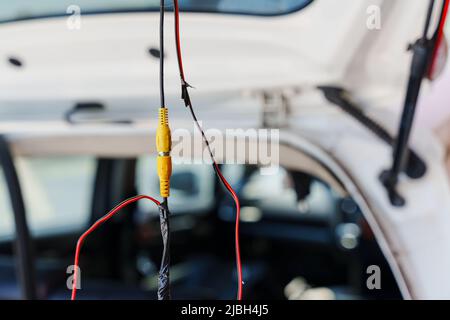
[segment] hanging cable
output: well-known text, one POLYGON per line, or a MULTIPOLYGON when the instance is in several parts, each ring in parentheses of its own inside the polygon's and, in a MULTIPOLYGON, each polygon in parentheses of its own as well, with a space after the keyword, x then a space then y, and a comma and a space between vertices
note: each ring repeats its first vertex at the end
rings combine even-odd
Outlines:
POLYGON ((236 193, 223 175, 216 161, 210 146, 209 140, 208 140, 204 131, 200 125, 193 108, 188 90, 191 86, 186 82, 182 58, 181 41, 180 30, 179 7, 178 0, 173 0, 174 10, 175 32, 177 55, 181 84, 182 98, 186 107, 188 107, 196 126, 200 132, 207 148, 213 164, 213 168, 216 174, 235 202, 236 209, 235 230, 235 244, 236 264, 238 279, 238 288, 237 299, 242 300, 243 283, 239 236, 240 214, 240 206, 239 199, 236 193))
POLYGON ((122 202, 103 217, 96 222, 79 238, 76 248, 74 264, 74 273, 71 299, 76 300, 80 251, 86 237, 111 218, 120 210, 130 204, 143 199, 147 199, 152 201, 158 206, 159 210, 161 231, 163 242, 163 251, 158 280, 158 300, 165 300, 170 299, 170 279, 169 275, 170 257, 170 228, 169 219, 170 213, 168 207, 168 198, 170 194, 170 179, 172 171, 172 163, 170 154, 171 150, 171 134, 169 124, 168 111, 165 105, 164 80, 164 15, 165 11, 164 4, 164 0, 160 0, 160 99, 159 118, 156 136, 156 144, 158 153, 157 162, 157 167, 160 184, 160 193, 163 198, 162 203, 151 197, 142 195, 130 198, 122 202))
POLYGON ((155 203, 158 207, 162 207, 161 206, 160 202, 153 198, 145 195, 139 195, 125 200, 115 207, 108 213, 104 216, 98 220, 85 232, 81 235, 77 243, 74 262, 74 272, 73 279, 71 300, 75 300, 77 293, 77 286, 79 274, 78 275, 79 266, 79 262, 80 252, 83 244, 87 236, 89 235, 97 229, 111 218, 122 209, 129 205, 138 201, 142 199, 146 199, 151 201, 155 203))
POLYGON ((160 40, 160 67, 159 71, 160 73, 159 77, 160 87, 160 104, 161 108, 165 108, 165 100, 164 79, 164 63, 165 58, 164 39, 164 19, 165 15, 164 0, 160 0, 160 17, 159 34, 160 40))
POLYGON ((160 100, 161 106, 159 110, 159 119, 156 136, 156 144, 158 153, 157 162, 157 167, 160 184, 160 193, 163 198, 163 201, 159 209, 161 234, 163 242, 163 251, 158 280, 158 300, 168 300, 171 298, 170 291, 170 222, 169 220, 170 214, 168 207, 168 198, 170 194, 170 178, 172 171, 172 162, 170 154, 171 150, 171 134, 169 124, 168 110, 165 104, 164 81, 164 60, 165 56, 164 47, 164 30, 165 0, 160 0, 160 100))

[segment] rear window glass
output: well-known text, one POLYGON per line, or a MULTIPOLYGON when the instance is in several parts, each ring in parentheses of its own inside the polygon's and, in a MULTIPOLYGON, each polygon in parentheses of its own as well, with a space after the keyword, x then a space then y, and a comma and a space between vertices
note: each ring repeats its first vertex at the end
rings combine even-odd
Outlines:
POLYGON ((311 0, 211 0, 207 1, 201 0, 180 0, 180 6, 181 10, 194 11, 219 12, 228 13, 251 14, 256 15, 278 15, 300 10, 313 1, 311 0))
MULTIPOLYGON (((0 0, 0 22, 7 22, 12 21, 57 16, 61 16, 77 14, 87 14, 121 12, 148 11, 159 11, 159 0, 52 0, 0 0)), ((257 15, 280 15, 300 10, 313 1, 311 0, 180 0, 179 2, 181 11, 227 13, 257 15)), ((168 10, 174 7, 171 0, 166 0, 166 5, 168 10)))

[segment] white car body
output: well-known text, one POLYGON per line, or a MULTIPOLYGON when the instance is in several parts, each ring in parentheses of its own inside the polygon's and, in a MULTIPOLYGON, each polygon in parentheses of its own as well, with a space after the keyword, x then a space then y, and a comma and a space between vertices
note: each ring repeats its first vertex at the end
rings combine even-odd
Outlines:
MULTIPOLYGON (((281 150, 280 159, 282 165, 309 170, 342 187, 358 203, 371 227, 390 265, 405 299, 450 299, 450 262, 450 188, 443 159, 443 148, 431 132, 425 129, 414 131, 411 145, 425 161, 428 169, 426 176, 419 180, 402 179, 398 187, 408 204, 402 208, 393 208, 379 179, 380 172, 392 163, 392 149, 351 118, 325 100, 322 94, 313 88, 318 85, 337 85, 348 89, 370 115, 384 124, 395 135, 405 92, 411 54, 406 51, 407 45, 419 37, 424 24, 427 2, 422 0, 317 0, 300 12, 276 17, 256 17, 197 13, 182 14, 182 31, 187 79, 196 89, 192 90, 192 99, 205 126, 215 128, 250 128, 260 126, 261 104, 257 97, 260 92, 300 92, 290 96, 291 113, 287 127, 280 131, 281 150), (381 28, 369 29, 368 22, 379 7, 381 28)), ((92 154, 122 156, 137 155, 155 152, 153 139, 158 103, 158 61, 147 54, 148 48, 158 46, 158 15, 154 13, 125 13, 82 16, 81 30, 69 30, 65 18, 41 19, 0 25, 0 57, 17 56, 24 61, 24 67, 19 69, 6 63, 0 64, 0 116, 8 121, 0 123, 0 129, 9 139, 16 155, 92 154), (100 101, 108 108, 102 116, 140 120, 131 125, 95 124, 73 126, 62 122, 62 115, 80 101, 100 101), (24 110, 29 118, 40 118, 39 123, 23 117, 24 110)), ((193 129, 188 113, 179 99, 180 89, 173 37, 167 36, 167 76, 166 86, 173 127, 193 129)), ((167 17, 167 35, 173 34, 173 19, 167 17)))

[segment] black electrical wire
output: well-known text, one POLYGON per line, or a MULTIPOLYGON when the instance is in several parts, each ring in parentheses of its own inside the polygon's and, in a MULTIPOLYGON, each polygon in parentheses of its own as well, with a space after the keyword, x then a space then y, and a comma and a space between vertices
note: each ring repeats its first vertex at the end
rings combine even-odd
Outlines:
POLYGON ((160 0, 160 24, 159 28, 160 38, 160 88, 160 106, 165 109, 165 100, 164 79, 164 60, 165 56, 164 43, 164 28, 165 6, 165 2, 164 0, 160 0))
POLYGON ((427 39, 429 28, 430 30, 431 21, 433 13, 435 2, 435 0, 429 0, 429 2, 427 14, 425 24, 424 26, 422 39, 427 39))
MULTIPOLYGON (((163 251, 160 268, 158 279, 158 300, 171 300, 170 287, 170 220, 169 222, 170 214, 168 206, 168 199, 164 198, 159 210, 161 235, 163 243, 163 251)), ((164 75, 164 59, 165 55, 164 50, 164 27, 165 5, 164 0, 160 0, 160 97, 161 107, 165 108, 164 75)))

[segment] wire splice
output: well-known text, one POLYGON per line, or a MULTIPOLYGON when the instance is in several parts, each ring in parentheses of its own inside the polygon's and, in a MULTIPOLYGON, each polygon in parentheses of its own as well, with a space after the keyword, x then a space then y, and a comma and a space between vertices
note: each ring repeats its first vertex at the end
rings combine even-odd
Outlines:
POLYGON ((237 299, 242 301, 243 285, 242 264, 241 259, 239 234, 240 216, 240 204, 239 199, 236 193, 223 175, 216 161, 213 153, 211 149, 209 141, 200 125, 196 115, 194 111, 188 89, 191 87, 186 81, 185 76, 182 57, 179 12, 179 5, 178 0, 173 0, 174 8, 175 33, 178 65, 181 82, 181 90, 182 94, 181 97, 184 102, 186 107, 188 107, 195 124, 202 136, 202 138, 208 150, 213 164, 213 168, 220 181, 228 191, 235 203, 236 208, 235 229, 235 240, 236 262, 236 266, 238 278, 238 286, 237 299))
POLYGON ((159 121, 157 130, 156 141, 158 154, 157 163, 157 169, 160 182, 160 191, 163 201, 160 207, 160 225, 163 244, 163 253, 158 280, 158 300, 167 300, 171 299, 170 290, 170 226, 169 220, 170 214, 168 206, 168 198, 170 195, 170 178, 172 171, 172 162, 170 154, 171 148, 171 134, 169 124, 168 111, 165 104, 164 81, 164 59, 165 55, 164 48, 164 26, 165 4, 165 0, 160 0, 160 50, 161 54, 160 59, 160 99, 161 107, 159 110, 159 121))
POLYGON ((170 154, 171 150, 171 133, 169 125, 168 112, 167 108, 159 108, 159 120, 157 129, 156 134, 156 145, 158 154, 157 163, 157 170, 160 182, 160 193, 163 198, 168 198, 170 195, 170 179, 172 172, 172 162, 170 154))
POLYGON ((163 238, 163 251, 160 268, 158 280, 158 300, 171 300, 170 283, 170 222, 169 218, 170 214, 167 204, 167 200, 165 200, 159 208, 160 221, 162 240, 163 238))
POLYGON ((170 263, 170 226, 169 221, 170 213, 168 207, 168 198, 170 194, 170 179, 172 171, 172 163, 170 154, 171 150, 171 134, 169 124, 168 110, 165 106, 164 81, 164 0, 161 0, 160 11, 160 49, 161 53, 160 62, 160 91, 161 107, 159 110, 158 125, 156 137, 156 143, 158 154, 157 164, 158 174, 160 181, 160 193, 163 198, 162 203, 151 197, 143 195, 130 198, 122 202, 113 209, 107 214, 92 225, 86 232, 82 234, 77 243, 74 262, 74 271, 71 300, 76 300, 77 289, 80 251, 86 237, 111 218, 120 210, 130 204, 143 199, 147 199, 152 201, 159 207, 160 219, 161 233, 163 241, 163 252, 158 280, 158 300, 165 300, 170 299, 170 275, 169 271, 170 263))

